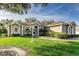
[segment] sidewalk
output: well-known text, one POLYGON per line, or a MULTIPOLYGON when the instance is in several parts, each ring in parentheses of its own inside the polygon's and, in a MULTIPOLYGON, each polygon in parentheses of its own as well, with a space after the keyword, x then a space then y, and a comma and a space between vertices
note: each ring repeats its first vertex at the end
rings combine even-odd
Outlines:
POLYGON ((78 38, 73 38, 61 39, 56 38, 52 37, 40 37, 40 38, 48 40, 79 40, 79 36, 78 38))
POLYGON ((48 40, 59 40, 59 39, 52 37, 47 37, 49 38, 45 37, 40 37, 40 38, 48 40))

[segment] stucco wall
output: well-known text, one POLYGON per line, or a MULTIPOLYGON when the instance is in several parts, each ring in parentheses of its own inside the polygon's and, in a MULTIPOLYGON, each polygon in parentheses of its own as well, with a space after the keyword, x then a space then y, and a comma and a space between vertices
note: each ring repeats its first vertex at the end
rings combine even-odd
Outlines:
MULTIPOLYGON (((51 30, 55 32, 62 32, 68 34, 75 34, 75 26, 72 26, 72 28, 70 29, 70 33, 69 31, 69 27, 71 27, 71 26, 66 26, 60 25, 58 26, 54 26, 50 27, 50 31, 51 30)), ((76 31, 77 35, 79 32, 79 31, 76 31)))
POLYGON ((58 26, 54 26, 50 27, 50 31, 51 30, 55 32, 61 32, 61 30, 62 30, 60 25, 58 26))
POLYGON ((12 26, 11 27, 11 34, 20 34, 20 26, 14 25, 12 26), (17 28, 17 32, 16 33, 15 28, 17 28))
POLYGON ((79 34, 79 29, 76 29, 76 34, 79 34))

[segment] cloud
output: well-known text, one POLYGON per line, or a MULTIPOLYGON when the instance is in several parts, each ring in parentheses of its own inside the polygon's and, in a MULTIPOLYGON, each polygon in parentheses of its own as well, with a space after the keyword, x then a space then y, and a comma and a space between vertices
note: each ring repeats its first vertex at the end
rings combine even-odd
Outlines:
MULTIPOLYGON (((75 16, 79 16, 78 12, 79 13, 79 7, 78 6, 79 4, 77 5, 77 4, 58 4, 57 6, 56 4, 50 5, 45 8, 43 7, 42 9, 41 7, 34 7, 33 5, 30 11, 28 12, 28 14, 24 14, 24 15, 18 15, 18 14, 15 14, 2 10, 0 11, 0 19, 2 19, 2 18, 5 19, 5 18, 8 18, 8 19, 14 19, 14 20, 24 20, 25 18, 27 18, 27 17, 34 17, 37 18, 37 19, 42 20, 44 19, 44 20, 55 20, 55 21, 72 21, 72 20, 77 21, 76 19, 78 18, 75 18, 75 16), (74 14, 74 17, 73 17, 74 14), (77 13, 77 14, 76 13, 77 13), (78 14, 78 15, 77 15, 78 14)), ((78 19, 79 19, 79 18, 78 19)))

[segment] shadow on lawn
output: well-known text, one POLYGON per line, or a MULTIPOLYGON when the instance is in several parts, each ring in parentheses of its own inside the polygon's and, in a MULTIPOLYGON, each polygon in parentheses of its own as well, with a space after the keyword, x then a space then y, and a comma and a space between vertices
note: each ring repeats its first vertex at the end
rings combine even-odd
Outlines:
POLYGON ((79 42, 67 41, 68 44, 58 44, 54 46, 50 45, 52 46, 48 45, 50 46, 43 45, 39 47, 34 47, 35 52, 33 52, 37 55, 48 56, 79 56, 79 42))

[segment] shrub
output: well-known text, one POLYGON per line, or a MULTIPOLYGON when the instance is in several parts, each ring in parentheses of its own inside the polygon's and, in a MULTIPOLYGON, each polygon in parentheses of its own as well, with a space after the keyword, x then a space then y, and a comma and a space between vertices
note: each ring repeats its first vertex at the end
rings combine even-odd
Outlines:
POLYGON ((5 33, 1 34, 2 37, 6 37, 7 35, 7 33, 5 33))
POLYGON ((46 36, 48 34, 48 30, 46 29, 39 29, 40 34, 38 35, 42 36, 46 36))
POLYGON ((48 32, 48 36, 49 36, 61 39, 72 38, 79 37, 79 34, 71 35, 60 32, 56 32, 50 31, 48 32))
POLYGON ((72 35, 67 34, 63 33, 57 33, 53 35, 55 36, 54 37, 61 39, 73 38, 79 37, 79 35, 76 34, 72 35))
POLYGON ((1 32, 0 35, 1 37, 1 32))
POLYGON ((53 31, 49 31, 48 34, 48 36, 54 37, 54 32, 53 31))
POLYGON ((20 36, 20 34, 12 34, 12 36, 20 36))
POLYGON ((66 39, 67 38, 67 34, 60 33, 56 33, 54 37, 61 39, 66 39))
POLYGON ((79 34, 76 34, 72 35, 68 35, 68 38, 74 38, 79 37, 79 34))
POLYGON ((26 35, 22 35, 25 36, 32 36, 32 34, 24 34, 26 35))

